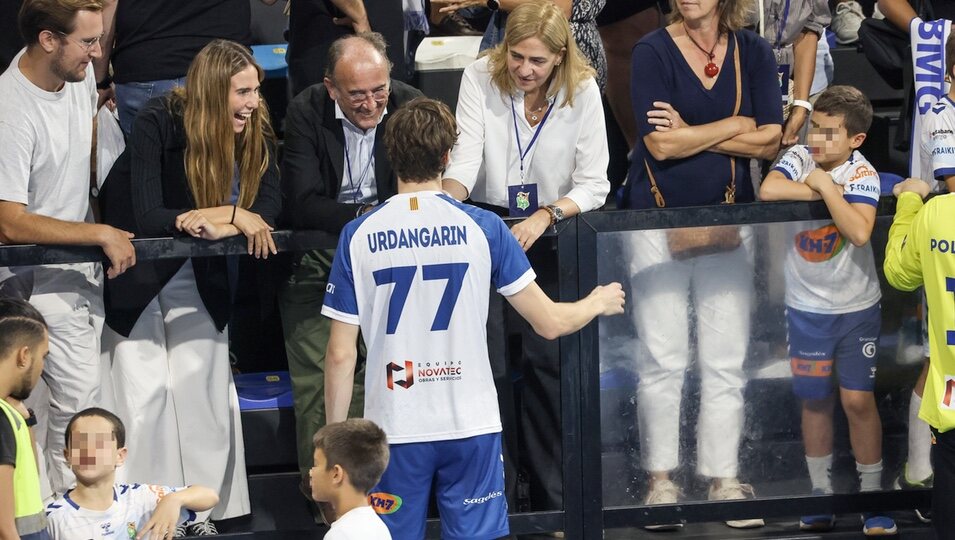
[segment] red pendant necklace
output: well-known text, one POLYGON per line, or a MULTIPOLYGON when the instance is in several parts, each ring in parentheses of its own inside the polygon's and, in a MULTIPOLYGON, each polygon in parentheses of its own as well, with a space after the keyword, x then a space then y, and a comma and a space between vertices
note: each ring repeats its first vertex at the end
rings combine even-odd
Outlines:
POLYGON ((688 32, 684 23, 683 25, 685 33, 692 43, 702 52, 707 55, 709 62, 705 65, 704 70, 705 75, 711 78, 715 77, 719 72, 719 67, 714 62, 715 56, 714 52, 719 42, 719 35, 712 48, 708 51, 701 46, 688 32))

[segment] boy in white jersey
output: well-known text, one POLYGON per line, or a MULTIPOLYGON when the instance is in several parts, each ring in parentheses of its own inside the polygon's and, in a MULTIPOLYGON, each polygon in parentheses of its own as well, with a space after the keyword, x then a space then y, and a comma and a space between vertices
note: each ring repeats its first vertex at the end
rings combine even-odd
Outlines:
POLYGON ((457 134, 455 119, 445 104, 419 97, 394 113, 386 129, 385 142, 392 166, 399 178, 397 195, 344 227, 335 257, 322 312, 333 319, 326 360, 326 409, 329 423, 346 419, 356 359, 359 328, 367 346, 365 416, 383 427, 390 445, 391 461, 370 498, 395 539, 423 539, 429 496, 434 484, 442 523, 442 539, 500 538, 508 533, 498 405, 486 347, 487 290, 491 282, 540 335, 551 339, 574 332, 597 316, 623 313, 624 293, 619 283, 598 287, 585 298, 575 303, 554 303, 540 290, 525 254, 505 224, 495 214, 458 202, 441 191, 441 179, 457 134))
MULTIPOLYGON (((329 502, 337 518, 331 525, 331 529, 324 536, 324 540, 391 540, 391 536, 386 526, 369 503, 369 493, 380 479, 389 461, 389 449, 386 435, 376 423, 363 419, 352 418, 345 421, 324 426, 314 436, 314 464, 309 473, 312 498, 316 501, 329 502)), ((385 502, 378 500, 371 503, 386 506, 385 502)))
POLYGON ((126 456, 124 424, 116 415, 100 408, 89 408, 74 415, 66 428, 66 459, 76 477, 77 486, 46 507, 49 529, 54 540, 119 540, 172 538, 177 533, 177 526, 196 519, 195 512, 209 510, 218 503, 218 495, 211 489, 200 486, 179 488, 142 484, 114 484, 115 472, 124 462, 126 456))
MULTIPOLYGON (((833 376, 838 374, 840 399, 849 422, 850 439, 862 491, 881 490, 882 457, 880 420, 873 393, 881 316, 879 303, 881 296, 870 241, 880 194, 879 175, 858 151, 872 122, 872 105, 856 87, 833 86, 819 96, 811 118, 808 145, 791 147, 766 177, 759 192, 762 200, 824 200, 833 221, 794 224, 793 244, 786 257, 786 297, 788 332, 794 393, 802 399, 802 432, 813 493, 832 494, 831 473, 834 404, 833 376)), ((895 522, 886 516, 866 514, 863 531, 867 536, 896 535, 895 522)), ((826 530, 833 527, 834 515, 805 516, 799 521, 802 530, 826 530)))

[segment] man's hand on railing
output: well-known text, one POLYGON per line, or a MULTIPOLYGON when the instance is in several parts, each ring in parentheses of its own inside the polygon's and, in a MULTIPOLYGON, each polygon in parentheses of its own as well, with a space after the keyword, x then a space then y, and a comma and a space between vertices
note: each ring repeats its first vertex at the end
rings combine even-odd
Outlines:
POLYGON ((130 241, 134 237, 133 233, 114 228, 108 225, 99 225, 99 233, 97 243, 103 250, 110 263, 107 273, 107 277, 111 279, 116 277, 124 272, 136 263, 136 256, 135 251, 130 241))

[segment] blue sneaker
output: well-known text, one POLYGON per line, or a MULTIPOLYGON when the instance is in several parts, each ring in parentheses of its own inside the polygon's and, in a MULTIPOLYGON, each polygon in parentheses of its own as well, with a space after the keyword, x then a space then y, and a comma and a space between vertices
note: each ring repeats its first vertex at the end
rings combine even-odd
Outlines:
MULTIPOLYGON (((818 515, 801 516, 799 523, 799 528, 803 531, 809 531, 822 532, 831 530, 834 526, 835 522, 835 516, 831 514, 822 514, 818 515)), ((815 496, 831 494, 821 489, 813 489, 811 494, 815 496)))
POLYGON ((863 525, 863 532, 865 536, 892 536, 897 535, 897 528, 893 519, 887 516, 875 514, 862 514, 863 525))

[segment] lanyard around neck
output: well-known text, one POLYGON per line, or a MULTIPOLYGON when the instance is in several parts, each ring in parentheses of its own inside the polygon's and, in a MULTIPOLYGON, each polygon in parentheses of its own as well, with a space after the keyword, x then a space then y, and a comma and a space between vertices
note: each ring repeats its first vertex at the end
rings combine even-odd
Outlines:
POLYGON ((524 163, 526 157, 537 140, 552 110, 556 99, 550 101, 548 108, 541 121, 538 125, 526 149, 523 149, 522 147, 516 112, 513 97, 511 99, 512 116, 514 125, 516 142, 518 147, 520 160, 520 175, 521 185, 524 185, 525 173, 525 167, 524 163))
POLYGON ((348 147, 348 138, 346 134, 344 142, 345 157, 349 188, 352 192, 353 203, 357 203, 360 194, 360 190, 366 179, 370 170, 370 166, 374 158, 377 139, 374 140, 369 158, 357 179, 357 188, 353 178, 350 154, 348 147))

